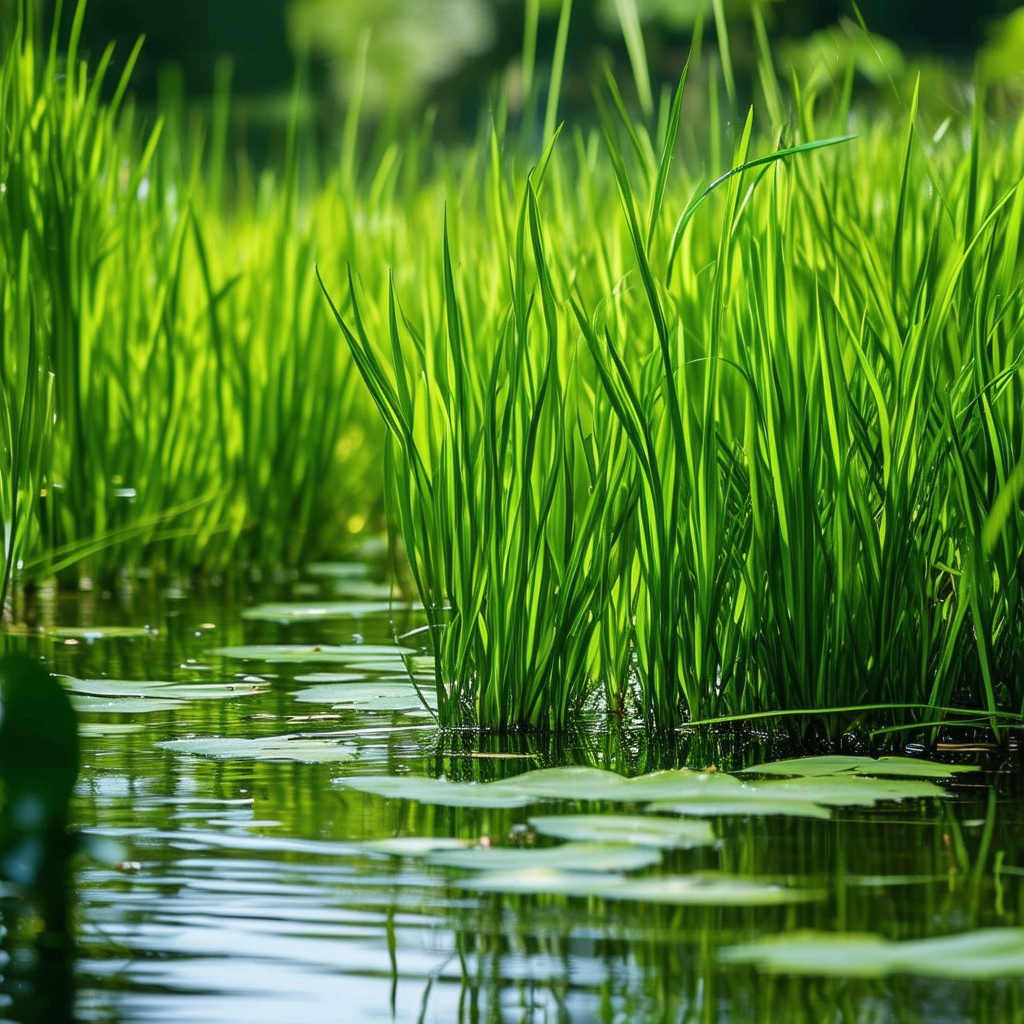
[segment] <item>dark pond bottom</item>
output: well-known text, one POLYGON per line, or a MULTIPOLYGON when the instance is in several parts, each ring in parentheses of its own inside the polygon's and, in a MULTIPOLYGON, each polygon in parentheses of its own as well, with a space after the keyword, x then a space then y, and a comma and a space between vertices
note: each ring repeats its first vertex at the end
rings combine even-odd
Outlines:
MULTIPOLYGON (((1024 1022, 1024 932, 989 932, 1024 926, 1024 814, 1017 777, 1007 770, 966 773, 941 783, 946 796, 881 801, 874 806, 830 806, 818 817, 752 813, 707 815, 709 839, 654 848, 648 863, 615 876, 656 882, 646 899, 572 888, 560 870, 577 876, 578 849, 535 828, 538 815, 646 812, 644 801, 591 801, 585 788, 512 806, 453 806, 361 792, 342 783, 356 775, 407 775, 487 782, 561 764, 584 764, 630 774, 683 765, 704 770, 722 743, 693 737, 668 752, 597 730, 556 748, 535 740, 440 736, 408 680, 425 666, 393 649, 395 637, 420 625, 415 609, 380 610, 388 592, 363 566, 323 566, 284 594, 311 607, 219 606, 170 590, 147 613, 99 595, 43 612, 66 630, 7 643, 50 656, 74 693, 84 731, 84 759, 71 817, 98 849, 76 860, 74 1015, 79 1021, 184 1024, 363 1022, 594 1022, 920 1024, 1024 1022), (529 868, 502 883, 444 861, 451 839, 477 849, 558 850, 550 891, 529 868), (331 742, 187 753, 158 743, 214 737, 256 739, 300 733, 331 742), (741 952, 766 939, 791 941, 807 930, 809 943, 775 966, 741 952), (963 952, 903 944, 964 935, 963 952), (726 885, 695 899, 678 877, 726 885), (395 837, 418 838, 400 849, 371 845, 395 837)), ((60 968, 35 962, 32 907, 9 887, 0 891, 0 1024, 48 1024, 59 1016, 60 968)))

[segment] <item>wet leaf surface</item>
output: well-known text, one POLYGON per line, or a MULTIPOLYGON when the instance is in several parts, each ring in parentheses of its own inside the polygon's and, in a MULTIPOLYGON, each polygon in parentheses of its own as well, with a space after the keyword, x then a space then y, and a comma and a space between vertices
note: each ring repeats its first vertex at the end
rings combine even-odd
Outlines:
POLYGON ((395 645, 370 644, 329 645, 254 644, 213 648, 209 653, 232 659, 259 661, 270 663, 339 663, 363 666, 368 662, 376 664, 383 663, 400 671, 404 669, 405 657, 415 652, 395 645))
POLYGON ((537 848, 488 847, 477 846, 462 850, 439 851, 428 855, 426 859, 428 863, 454 868, 479 871, 506 872, 544 868, 566 872, 611 872, 640 870, 661 863, 661 854, 657 849, 625 843, 591 842, 570 842, 555 847, 537 848))
POLYGON ((977 765, 950 765, 913 758, 890 756, 874 758, 860 756, 826 755, 783 760, 756 765, 746 770, 745 774, 751 773, 792 776, 821 777, 847 773, 869 776, 901 776, 920 779, 949 779, 960 773, 978 771, 977 765))
POLYGON ((576 872, 551 868, 527 868, 519 871, 489 872, 456 882, 461 887, 481 891, 576 896, 686 906, 734 906, 743 907, 772 906, 815 901, 824 898, 824 891, 815 889, 801 889, 724 874, 710 873, 698 875, 663 875, 647 878, 630 879, 611 874, 576 872))
POLYGON ((265 621, 287 624, 294 622, 323 621, 332 619, 357 618, 410 610, 417 606, 410 603, 398 601, 342 601, 314 602, 304 603, 266 603, 244 609, 241 613, 242 619, 265 621))
POLYGON ((706 822, 681 821, 677 819, 638 815, 582 815, 556 815, 530 817, 529 824, 539 834, 565 840, 584 841, 623 842, 658 848, 692 848, 716 843, 714 832, 706 822))
POLYGON ((175 752, 228 760, 287 761, 307 763, 334 763, 348 761, 358 756, 357 748, 351 744, 344 744, 333 738, 318 739, 305 736, 294 736, 284 735, 259 738, 212 737, 166 741, 156 744, 158 747, 175 752))
POLYGON ((767 972, 791 974, 876 977, 894 973, 953 978, 990 978, 1024 975, 1024 930, 1013 928, 993 928, 922 940, 895 942, 873 934, 839 934, 809 931, 773 937, 757 942, 723 949, 718 956, 725 963, 752 964, 767 972))
POLYGON ((269 689, 269 684, 260 682, 200 683, 179 683, 160 681, 141 681, 106 679, 80 679, 64 676, 60 680, 75 694, 109 698, 155 698, 180 701, 195 700, 218 700, 257 695, 269 689))
POLYGON ((648 806, 648 810, 655 813, 669 813, 694 817, 728 817, 787 816, 805 818, 828 819, 833 816, 828 808, 815 803, 798 800, 774 800, 770 798, 752 796, 748 799, 741 795, 729 798, 710 795, 706 797, 695 797, 685 800, 675 800, 657 801, 648 806))
POLYGON ((309 703, 330 704, 334 709, 353 708, 362 710, 403 711, 419 712, 436 707, 436 696, 432 690, 421 687, 419 691, 411 682, 389 682, 383 681, 379 683, 371 682, 326 684, 314 686, 293 693, 296 701, 309 703))

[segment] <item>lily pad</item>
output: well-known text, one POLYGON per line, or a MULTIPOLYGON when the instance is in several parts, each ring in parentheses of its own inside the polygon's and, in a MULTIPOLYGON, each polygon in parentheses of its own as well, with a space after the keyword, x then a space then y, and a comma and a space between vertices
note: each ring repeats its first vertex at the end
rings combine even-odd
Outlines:
POLYGON ((298 683, 311 684, 341 683, 365 681, 366 677, 364 672, 355 673, 351 672, 313 672, 294 676, 294 681, 298 683))
POLYGON ((660 772, 630 780, 615 773, 587 767, 566 767, 531 771, 504 781, 479 784, 458 783, 405 776, 377 776, 338 780, 340 784, 385 796, 447 806, 514 807, 545 799, 654 803, 648 810, 703 816, 773 814, 827 818, 827 806, 871 806, 883 800, 946 797, 945 790, 927 781, 867 778, 846 773, 838 776, 776 780, 748 784, 726 774, 683 771, 660 772))
POLYGON ((58 678, 74 693, 98 697, 117 698, 137 697, 142 698, 156 698, 180 701, 193 700, 228 699, 265 693, 269 686, 265 683, 242 682, 220 683, 178 683, 166 681, 140 681, 105 679, 88 680, 64 676, 58 678))
POLYGON ((319 739, 306 736, 281 735, 253 739, 217 737, 164 741, 155 746, 176 752, 200 755, 219 759, 236 760, 281 761, 311 763, 334 763, 352 760, 357 756, 357 748, 351 744, 342 744, 332 738, 319 739))
POLYGON ((366 601, 378 601, 385 602, 389 601, 394 597, 395 591, 389 584, 365 580, 337 578, 331 581, 330 588, 336 597, 366 601))
POLYGON ((872 806, 884 800, 899 800, 921 798, 944 798, 949 794, 935 783, 899 778, 870 778, 847 774, 833 776, 809 777, 766 782, 743 788, 769 799, 793 800, 822 804, 828 806, 872 806))
POLYGON ((414 652, 396 645, 354 644, 348 645, 296 645, 267 644, 220 647, 212 649, 211 654, 235 659, 261 661, 271 663, 308 663, 329 662, 359 664, 371 661, 375 664, 387 662, 391 668, 404 669, 404 657, 414 652))
POLYGON ((515 871, 489 872, 456 881, 456 885, 476 891, 577 896, 686 906, 768 906, 819 900, 825 896, 824 890, 793 888, 725 874, 676 875, 631 879, 616 874, 576 872, 542 867, 515 871))
POLYGON ((720 950, 719 958, 726 963, 752 964, 767 972, 808 975, 877 977, 893 973, 972 979, 1024 975, 1024 929, 994 928, 922 940, 895 942, 870 934, 840 934, 816 932, 799 932, 720 950))
POLYGON ((556 768, 534 770, 501 782, 487 785, 515 791, 528 797, 588 801, 632 800, 633 796, 624 796, 628 782, 625 777, 609 771, 583 766, 568 766, 556 768))
POLYGON ((628 843, 582 842, 570 842, 556 847, 542 848, 488 847, 478 846, 460 850, 439 851, 428 855, 426 862, 447 867, 479 871, 510 872, 543 868, 573 872, 610 872, 639 870, 660 863, 661 855, 657 849, 645 848, 628 843))
POLYGON ((633 798, 621 796, 628 781, 626 777, 610 771, 577 765, 569 765, 563 768, 541 768, 498 782, 488 782, 486 785, 517 793, 535 800, 543 798, 554 800, 628 800, 633 798))
POLYGON ((377 682, 327 684, 314 686, 293 693, 297 702, 329 704, 335 709, 351 708, 361 710, 424 711, 424 699, 427 703, 426 707, 432 709, 436 707, 436 695, 432 689, 422 688, 418 691, 411 683, 377 682))
POLYGON ((115 697, 106 697, 72 693, 71 698, 72 705, 78 713, 140 714, 162 712, 179 710, 185 706, 185 701, 158 697, 119 696, 115 697))
POLYGON ((648 810, 652 812, 669 813, 693 817, 715 817, 738 816, 742 817, 781 816, 828 819, 832 816, 828 808, 815 803, 797 800, 774 800, 766 798, 736 796, 731 798, 710 795, 706 797, 694 797, 680 801, 658 801, 649 805, 648 810))
POLYGON ((468 840, 449 838, 405 836, 364 842, 361 847, 369 851, 394 856, 415 857, 424 856, 438 851, 464 849, 472 845, 468 840))
POLYGON ((949 765, 913 758, 890 756, 874 758, 860 756, 826 755, 777 761, 757 765, 745 770, 749 773, 810 777, 821 777, 847 773, 871 776, 902 776, 921 779, 943 779, 952 777, 957 773, 980 770, 975 765, 949 765))
POLYGON ((604 895, 607 890, 624 883, 625 879, 619 874, 591 872, 571 872, 549 867, 531 867, 520 870, 486 872, 452 881, 457 887, 483 892, 535 895, 556 895, 585 897, 604 895))
POLYGON ((525 806, 532 798, 526 794, 501 788, 497 784, 456 783, 441 779, 433 779, 410 775, 398 776, 348 776, 333 780, 337 784, 350 789, 395 799, 415 800, 424 803, 453 807, 512 808, 525 806))
POLYGON ((639 802, 655 800, 684 799, 693 798, 704 799, 716 794, 734 794, 743 789, 744 783, 734 776, 719 772, 700 772, 684 769, 678 769, 651 773, 626 780, 626 798, 639 802))
POLYGON ((777 780, 746 784, 733 787, 723 786, 677 800, 659 800, 649 806, 650 811, 702 816, 742 816, 785 815, 816 818, 830 818, 828 807, 845 806, 873 806, 881 801, 920 798, 940 798, 948 795, 944 790, 930 782, 905 779, 883 779, 862 777, 846 773, 840 775, 777 780))
POLYGON ((349 562, 339 561, 337 562, 318 562, 307 565, 304 570, 306 575, 314 577, 325 577, 335 579, 353 579, 367 577, 370 568, 363 562, 349 562))
POLYGON ((631 879, 603 894, 606 898, 634 900, 639 902, 694 906, 769 906, 823 900, 826 895, 825 890, 814 888, 798 888, 722 873, 709 872, 700 874, 650 877, 631 879))
POLYGON ((685 769, 661 771, 633 778, 627 778, 611 771, 581 766, 535 770, 492 785, 517 790, 535 797, 580 801, 607 801, 623 803, 644 803, 658 799, 681 798, 728 790, 739 790, 743 785, 740 779, 723 773, 701 773, 685 769))
POLYGON ((108 639, 151 637, 157 635, 157 631, 147 626, 91 626, 89 627, 59 627, 48 630, 49 635, 59 638, 84 640, 90 642, 100 639, 108 639))
POLYGON ((101 738, 113 736, 127 735, 143 731, 147 727, 141 723, 105 722, 78 722, 78 729, 79 735, 84 738, 101 738))
POLYGON ((320 621, 341 618, 357 618, 377 614, 386 614, 393 611, 409 610, 415 606, 409 603, 385 601, 332 601, 326 602, 292 603, 266 603, 247 608, 240 613, 243 619, 275 622, 285 624, 308 621, 320 621))
POLYGON ((621 842, 658 848, 690 848, 714 844, 715 836, 709 824, 654 816, 609 814, 605 815, 558 815, 530 817, 529 824, 540 834, 565 840, 603 842, 621 842))

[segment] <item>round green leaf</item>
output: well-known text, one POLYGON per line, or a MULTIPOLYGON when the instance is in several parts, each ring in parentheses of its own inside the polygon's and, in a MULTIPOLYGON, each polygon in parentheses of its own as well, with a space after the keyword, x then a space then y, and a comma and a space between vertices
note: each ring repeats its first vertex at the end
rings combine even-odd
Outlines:
POLYGON ((607 872, 639 870, 660 863, 661 855, 657 849, 640 847, 629 843, 570 842, 556 847, 541 848, 525 847, 489 847, 477 846, 462 850, 438 851, 427 856, 428 863, 455 868, 480 871, 507 872, 544 868, 573 872, 607 872))
POLYGON ((530 817, 529 824, 540 834, 569 841, 622 842, 658 848, 690 848, 714 844, 715 837, 711 827, 705 822, 681 821, 676 819, 651 816, 606 814, 608 815, 556 815, 530 817))
POLYGON ((240 738, 214 737, 166 741, 155 744, 159 747, 179 753, 195 754, 219 759, 236 760, 280 761, 313 763, 333 763, 353 760, 358 754, 357 748, 350 744, 342 744, 332 738, 317 739, 306 736, 284 735, 250 739, 240 738))

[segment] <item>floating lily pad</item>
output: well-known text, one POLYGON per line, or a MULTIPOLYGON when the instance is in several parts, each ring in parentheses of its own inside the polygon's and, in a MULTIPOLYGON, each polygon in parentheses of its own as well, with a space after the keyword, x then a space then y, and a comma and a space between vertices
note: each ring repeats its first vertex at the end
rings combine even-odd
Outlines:
POLYGON ((72 706, 80 713, 143 714, 179 710, 185 706, 185 701, 158 697, 121 696, 107 697, 71 693, 72 706))
POLYGON ((343 777, 335 780, 336 784, 355 790, 395 799, 415 800, 423 803, 454 807, 503 808, 523 807, 533 799, 524 793, 503 789, 495 784, 457 783, 415 776, 367 776, 343 777))
POLYGON ((722 873, 709 872, 700 874, 650 877, 627 880, 603 894, 606 898, 632 900, 639 902, 694 906, 767 906, 823 900, 826 895, 825 890, 814 888, 798 888, 722 873))
POLYGON ((781 800, 753 796, 746 798, 742 796, 724 797, 710 795, 705 797, 694 797, 684 800, 657 801, 649 805, 648 810, 652 812, 669 813, 693 817, 716 817, 737 816, 741 817, 782 816, 828 819, 832 816, 828 808, 815 803, 791 799, 781 800))
POLYGON ((532 867, 514 871, 489 871, 456 880, 451 883, 461 888, 484 892, 533 895, 600 896, 613 887, 623 884, 625 879, 619 874, 591 872, 572 872, 549 867, 532 867))
POLYGON ((631 779, 587 766, 534 770, 507 780, 482 784, 451 783, 444 780, 380 776, 338 780, 341 784, 386 796, 448 806, 514 807, 544 799, 654 803, 650 810, 703 816, 777 814, 822 818, 829 817, 828 806, 871 806, 883 800, 942 797, 948 795, 940 787, 923 780, 866 778, 847 773, 843 775, 746 783, 726 774, 683 771, 660 772, 631 779))
MULTIPOLYGON (((365 601, 372 601, 389 602, 395 595, 395 591, 390 584, 364 580, 339 578, 331 581, 330 588, 337 597, 365 601)), ((395 608, 399 607, 396 603, 395 608)))
POLYGON ((408 610, 415 606, 407 603, 386 601, 343 601, 315 602, 305 603, 267 603, 247 608, 241 612, 242 619, 277 622, 284 624, 305 621, 319 621, 340 618, 357 618, 375 614, 386 614, 393 611, 408 610))
POLYGON ((913 758, 889 756, 877 758, 858 756, 826 755, 785 760, 755 765, 745 771, 751 773, 811 777, 821 777, 847 773, 871 776, 902 776, 921 779, 948 779, 958 773, 979 770, 977 766, 967 765, 949 765, 913 758))
POLYGON ((714 794, 735 794, 744 787, 742 781, 731 775, 719 772, 699 772, 683 769, 656 772, 626 780, 625 798, 639 802, 674 799, 707 798, 714 794))
POLYGON ((362 846, 368 851, 395 856, 417 857, 441 851, 464 849, 472 844, 466 839, 406 836, 364 842, 362 846))
MULTIPOLYGON (((466 792, 458 786, 472 785, 473 806, 512 807, 547 799, 623 803, 646 802, 658 796, 677 795, 700 795, 711 791, 740 790, 744 785, 732 776, 683 771, 667 771, 630 779, 612 772, 581 765, 531 771, 507 780, 482 784, 455 784, 443 780, 413 779, 407 776, 392 779, 397 788, 392 792, 386 776, 373 783, 380 795, 403 796, 414 783, 417 795, 409 798, 435 804, 460 806, 448 800, 466 792)), ((364 783, 362 777, 351 781, 354 789, 364 783)), ((348 785, 351 780, 338 780, 348 785)))
POLYGON ((157 631, 147 626, 138 627, 134 626, 93 626, 88 627, 57 627, 48 631, 50 635, 60 638, 84 640, 88 642, 108 638, 112 639, 146 637, 152 637, 157 635, 157 631))
POLYGON ((78 727, 79 735, 84 738, 101 738, 113 736, 127 735, 143 731, 147 727, 141 723, 101 722, 79 722, 78 727))
POLYGON ((314 763, 350 761, 357 756, 357 748, 350 744, 342 744, 332 738, 317 739, 306 736, 281 735, 254 739, 218 737, 166 741, 157 743, 158 747, 176 752, 200 755, 219 759, 236 760, 280 761, 314 763))
POLYGON ((59 678, 73 693, 105 698, 156 698, 180 701, 193 700, 227 699, 264 693, 270 687, 265 683, 244 682, 218 683, 178 683, 166 681, 139 681, 106 679, 88 680, 64 676, 59 678))
POLYGON ((498 785, 537 797, 582 801, 609 801, 623 803, 644 803, 657 799, 681 798, 725 790, 738 790, 743 784, 738 778, 722 773, 701 773, 685 769, 656 772, 634 778, 627 778, 611 771, 581 766, 535 770, 493 785, 498 785))
POLYGON ((609 814, 605 815, 560 815, 530 817, 529 824, 540 834, 566 840, 602 842, 622 842, 658 848, 690 848, 714 844, 715 836, 707 822, 696 822, 650 816, 609 814))
POLYGON ((598 801, 628 799, 619 795, 623 790, 627 782, 626 778, 615 773, 585 766, 568 766, 556 768, 534 770, 501 782, 487 784, 519 792, 530 797, 575 800, 593 800, 598 801))
POLYGON ((583 842, 570 842, 556 847, 541 848, 488 847, 478 846, 461 850, 438 851, 427 856, 428 863, 459 869, 499 872, 511 872, 544 868, 573 872, 610 872, 639 870, 660 863, 661 855, 657 849, 642 847, 627 843, 583 842))
POLYGON ((312 684, 341 683, 365 681, 366 677, 365 673, 343 672, 312 672, 295 676, 294 681, 298 683, 312 684))
POLYGON ((769 799, 806 801, 830 806, 872 806, 883 800, 900 800, 918 798, 943 798, 949 796, 945 790, 931 782, 897 778, 870 778, 847 774, 833 776, 809 777, 766 782, 744 787, 752 793, 769 799))
POLYGON ((680 875, 630 879, 615 874, 578 872, 546 868, 528 868, 518 871, 488 872, 455 882, 458 886, 479 891, 577 896, 688 906, 768 906, 819 900, 825 896, 824 890, 793 888, 724 874, 680 875))
POLYGON ((367 661, 373 662, 375 667, 386 662, 388 669, 404 669, 404 658, 412 651, 395 645, 353 644, 349 645, 291 645, 267 644, 220 647, 212 650, 211 654, 235 659, 261 661, 271 663, 306 663, 331 662, 363 665, 367 661))
POLYGON ((432 689, 422 688, 418 691, 411 683, 378 682, 327 684, 309 687, 294 694, 295 699, 301 702, 329 704, 335 709, 351 708, 360 710, 417 711, 424 710, 424 699, 427 703, 426 707, 432 709, 436 707, 436 695, 432 689))
POLYGON ((848 888, 854 887, 863 888, 886 888, 899 886, 941 884, 948 886, 950 877, 946 874, 934 874, 930 875, 846 875, 842 883, 848 888))
POLYGON ((817 818, 830 818, 828 807, 845 806, 872 806, 884 800, 945 797, 947 792, 930 782, 905 779, 883 779, 862 777, 846 773, 840 775, 777 780, 740 785, 735 787, 721 786, 677 800, 659 800, 650 805, 648 810, 695 816, 745 816, 782 815, 817 818))
POLYGON ((767 972, 788 974, 877 977, 893 973, 972 979, 1024 975, 1024 929, 994 928, 923 940, 893 942, 876 935, 803 932, 776 937, 747 945, 726 948, 719 953, 720 959, 729 963, 752 964, 767 972))
POLYGON ((304 570, 306 575, 316 577, 326 577, 334 579, 351 579, 362 578, 368 575, 369 567, 363 562, 349 562, 339 561, 337 562, 318 562, 307 565, 304 570))

